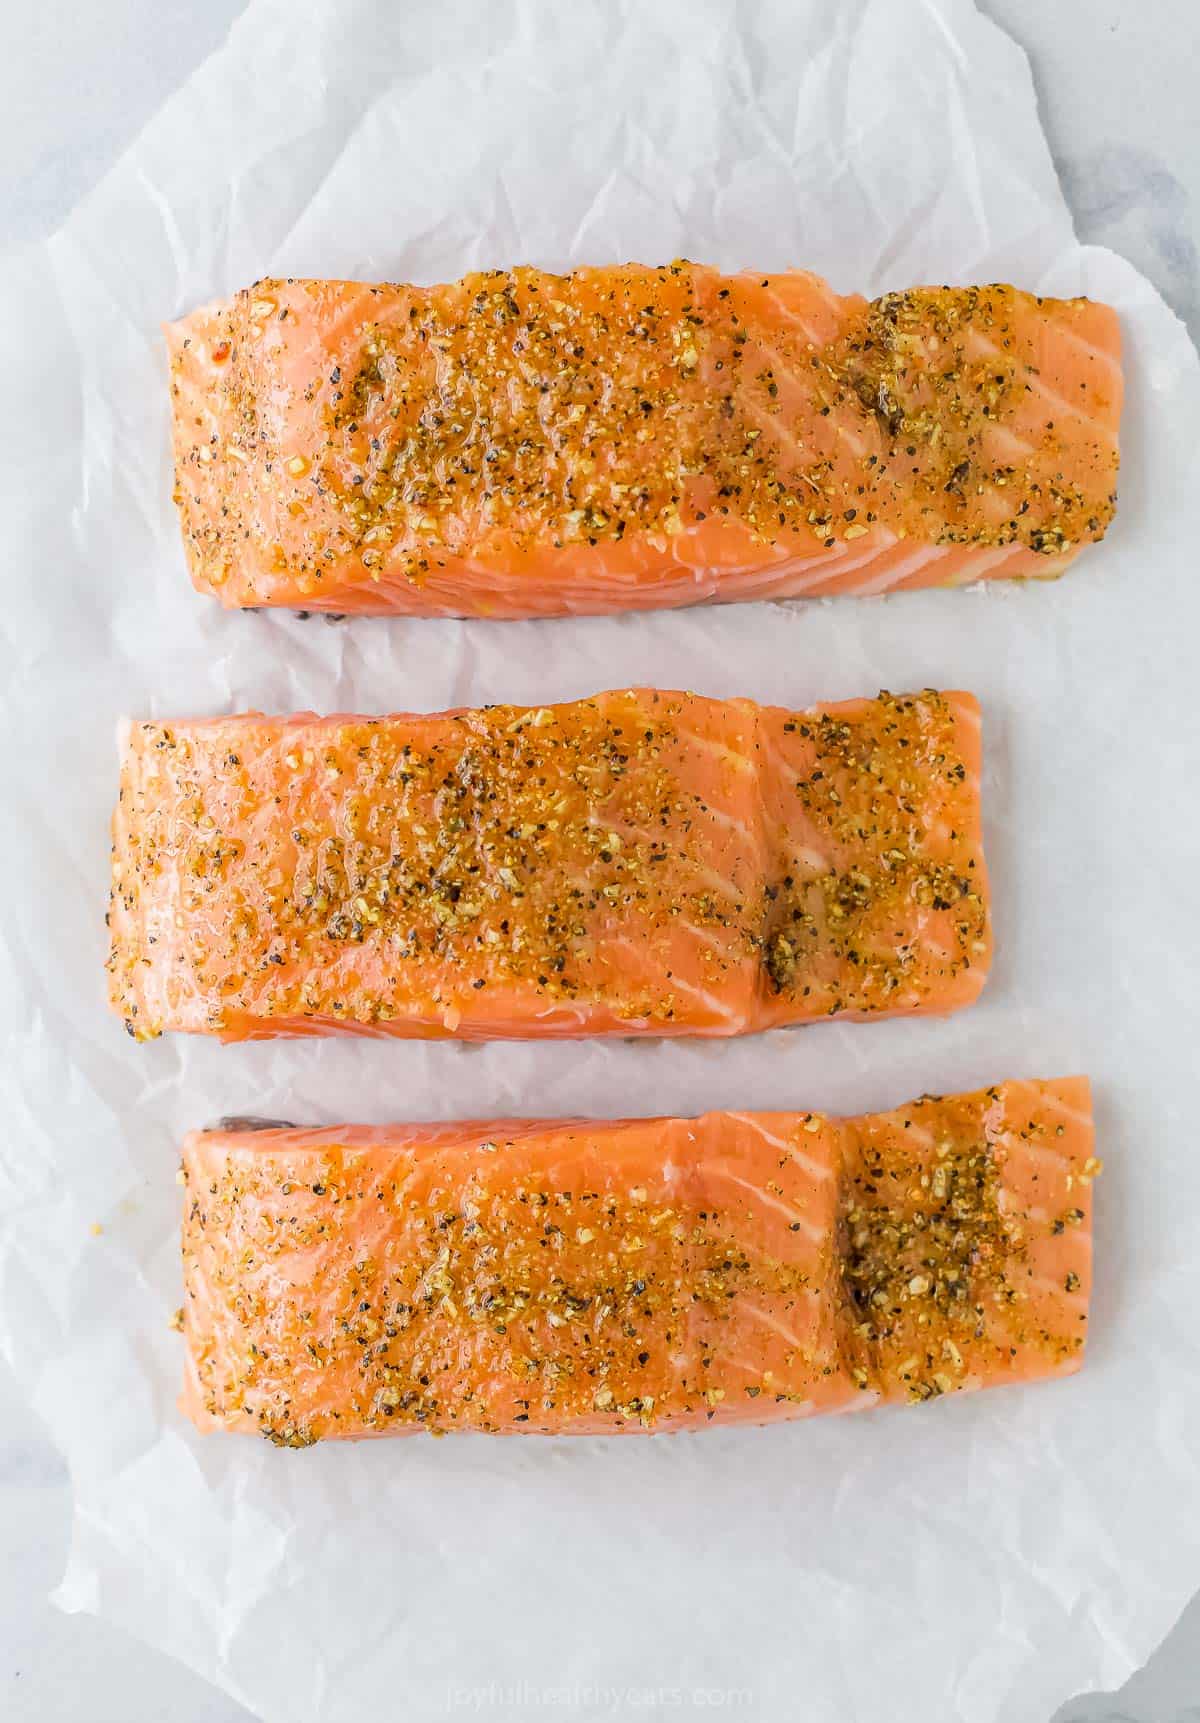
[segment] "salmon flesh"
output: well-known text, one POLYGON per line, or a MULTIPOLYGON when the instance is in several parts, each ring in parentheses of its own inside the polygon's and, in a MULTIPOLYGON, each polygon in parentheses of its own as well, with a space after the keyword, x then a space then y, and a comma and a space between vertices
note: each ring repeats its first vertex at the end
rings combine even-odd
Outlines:
POLYGON ((1083 1361, 1091 1272, 1092 1125, 1087 1081, 1012 1082, 969 1095, 924 1098, 894 1112, 844 1119, 808 1112, 712 1113, 701 1118, 214 1131, 193 1134, 184 1146, 185 1410, 201 1429, 259 1433, 282 1445, 416 1432, 603 1434, 774 1422, 1071 1374, 1083 1361))
POLYGON ((177 501, 193 582, 228 606, 511 618, 964 584, 987 577, 1053 577, 1106 529, 1115 508, 1122 370, 1116 313, 1095 301, 1040 298, 1005 285, 919 288, 878 298, 840 297, 811 273, 726 275, 690 263, 584 269, 560 277, 524 267, 430 287, 269 279, 168 327, 177 501))
POLYGON ((975 999, 987 973, 991 940, 980 826, 980 722, 974 698, 956 692, 857 700, 799 712, 652 690, 621 690, 562 705, 384 717, 238 717, 125 726, 114 837, 109 997, 136 1039, 182 1029, 234 1039, 334 1032, 474 1038, 607 1035, 729 1035, 820 1018, 950 1011, 975 999))

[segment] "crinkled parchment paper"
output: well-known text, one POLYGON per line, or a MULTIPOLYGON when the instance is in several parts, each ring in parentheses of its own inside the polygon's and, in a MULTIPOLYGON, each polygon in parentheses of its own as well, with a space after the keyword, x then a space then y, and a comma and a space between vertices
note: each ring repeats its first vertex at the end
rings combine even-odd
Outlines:
POLYGON ((1198 1000, 1196 640, 1200 639, 1200 393, 1196 352, 1151 288, 1116 256, 1078 246, 1047 153, 1023 56, 965 0, 570 0, 412 0, 406 5, 260 0, 59 235, 3 278, 4 800, 1 1337, 71 1466, 76 1520, 60 1604, 111 1618, 219 1682, 272 1723, 427 1717, 471 1705, 501 1719, 703 1707, 758 1720, 1035 1723, 1078 1688, 1120 1684, 1164 1634, 1200 1580, 1198 1139, 1191 1099, 1198 1000), (304 620, 224 613, 189 590, 171 504, 162 319, 265 273, 442 279, 484 264, 670 259, 678 253, 732 267, 810 265, 845 290, 1001 277, 1054 294, 1093 293, 1120 307, 1130 366, 1121 513, 1109 539, 1055 585, 534 624, 304 620), (721 1045, 131 1044, 102 1003, 107 840, 117 714, 186 715, 251 707, 384 710, 498 699, 545 702, 636 680, 789 703, 938 684, 974 688, 985 706, 987 822, 1000 955, 982 1004, 950 1021, 814 1028, 721 1045), (232 1110, 315 1120, 801 1106, 855 1111, 1004 1077, 1081 1070, 1096 1079, 1102 1154, 1093 1345, 1080 1378, 904 1412, 661 1440, 419 1440, 299 1452, 193 1435, 177 1415, 176 1147, 184 1130, 232 1110))

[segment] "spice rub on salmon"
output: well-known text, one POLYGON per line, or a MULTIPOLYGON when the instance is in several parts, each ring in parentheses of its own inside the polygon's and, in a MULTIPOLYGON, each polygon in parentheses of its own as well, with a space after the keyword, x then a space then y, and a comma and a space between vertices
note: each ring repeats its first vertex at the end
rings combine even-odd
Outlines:
POLYGON ((979 707, 966 693, 891 694, 798 712, 653 690, 621 690, 550 708, 501 707, 385 718, 245 716, 125 727, 114 829, 109 998, 136 1039, 182 1029, 235 1038, 337 1032, 474 1038, 603 1035, 729 1035, 817 1018, 949 1011, 976 998, 989 966, 990 926, 980 827, 979 707))
POLYGON ((1069 1374, 1082 1364, 1091 1276, 1092 1125, 1087 1081, 1006 1083, 971 1095, 923 1099, 892 1113, 840 1119, 807 1112, 717 1113, 690 1120, 520 1122, 195 1133, 183 1149, 184 1409, 201 1429, 259 1433, 282 1445, 416 1432, 606 1434, 765 1422, 939 1396, 1069 1374))
POLYGON ((193 582, 226 605, 499 617, 605 612, 730 600, 958 585, 985 577, 1056 575, 1107 527, 1114 511, 1122 385, 1119 327, 1111 309, 1085 299, 1043 299, 1004 285, 918 288, 873 300, 837 296, 813 274, 733 274, 681 261, 662 268, 627 265, 556 275, 521 267, 432 287, 270 279, 169 326, 177 504, 193 582))

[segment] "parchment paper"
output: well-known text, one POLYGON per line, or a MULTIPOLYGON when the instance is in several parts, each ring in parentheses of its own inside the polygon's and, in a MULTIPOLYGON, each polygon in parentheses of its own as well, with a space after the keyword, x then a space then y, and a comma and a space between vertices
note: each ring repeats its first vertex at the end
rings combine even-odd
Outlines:
POLYGON ((51 244, 10 266, 2 284, 4 601, 0 609, 4 797, 1 1340, 69 1462, 77 1507, 61 1606, 103 1614, 194 1666, 274 1723, 426 1718, 462 1708, 513 1719, 719 1709, 738 1718, 1036 1723, 1078 1688, 1117 1685, 1148 1655, 1200 1581, 1196 1230, 1200 1168, 1191 1100, 1198 998, 1196 675, 1200 367, 1182 328, 1130 266, 1076 243, 1047 153, 1023 56, 965 0, 608 0, 414 0, 401 5, 260 0, 51 244), (434 279, 486 264, 668 259, 678 253, 732 267, 810 265, 844 290, 1003 277, 1049 293, 1091 292, 1121 309, 1130 369, 1120 516, 1108 540, 1056 585, 535 624, 345 622, 222 613, 187 587, 172 505, 161 320, 267 272, 434 279), (103 1007, 104 908, 116 717, 304 707, 372 710, 564 698, 636 680, 791 703, 932 684, 972 687, 985 706, 987 833, 1000 949, 983 1003, 950 1021, 814 1028, 723 1045, 131 1044, 103 1007), (1093 1345, 1080 1378, 899 1413, 661 1440, 396 1442, 293 1453, 192 1434, 177 1415, 176 1145, 185 1129, 234 1110, 324 1120, 800 1106, 856 1111, 998 1078, 1082 1070, 1096 1079, 1102 1154, 1093 1345))

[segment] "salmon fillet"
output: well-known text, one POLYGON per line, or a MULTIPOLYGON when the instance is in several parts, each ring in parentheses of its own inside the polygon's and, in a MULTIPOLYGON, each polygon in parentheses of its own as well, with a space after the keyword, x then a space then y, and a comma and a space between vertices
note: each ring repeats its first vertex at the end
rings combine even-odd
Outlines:
POLYGON ((727 1035, 826 1016, 945 1012, 974 1000, 988 971, 990 932, 979 814, 979 710, 967 693, 882 696, 801 712, 650 690, 622 690, 551 708, 503 707, 387 718, 250 716, 126 726, 114 827, 109 997, 136 1039, 170 1029, 216 1033, 227 1039, 335 1031, 472 1038, 606 1034, 727 1035))
POLYGON ((1037 298, 1008 286, 919 288, 874 300, 838 296, 811 273, 722 275, 709 267, 682 264, 583 269, 561 277, 522 267, 434 287, 269 279, 169 326, 177 500, 193 582, 228 605, 515 618, 967 583, 988 576, 1054 576, 1108 525, 1115 501, 1122 380, 1117 316, 1101 303, 1037 298))
POLYGON ((190 1135, 184 1148, 185 1411, 202 1430, 256 1431, 283 1445, 426 1430, 594 1434, 775 1421, 1069 1374, 1082 1364, 1090 1286, 1092 1127, 1087 1080, 1071 1078, 919 1100, 895 1112, 843 1119, 796 1112, 707 1114, 704 1118, 207 1131, 190 1135))

